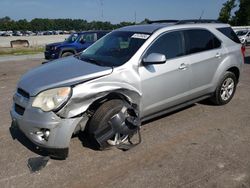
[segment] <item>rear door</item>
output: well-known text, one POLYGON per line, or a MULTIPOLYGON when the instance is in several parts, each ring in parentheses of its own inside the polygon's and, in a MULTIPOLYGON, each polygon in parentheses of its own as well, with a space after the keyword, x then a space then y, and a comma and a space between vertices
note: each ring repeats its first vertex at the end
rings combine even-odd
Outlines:
POLYGON ((185 43, 186 49, 186 53, 189 57, 190 67, 192 73, 191 80, 191 89, 192 89, 191 93, 193 93, 193 97, 198 97, 202 95, 207 93, 212 87, 212 80, 219 65, 222 61, 225 54, 225 49, 222 48, 221 41, 213 34, 209 30, 203 29, 190 29, 184 31, 185 43))

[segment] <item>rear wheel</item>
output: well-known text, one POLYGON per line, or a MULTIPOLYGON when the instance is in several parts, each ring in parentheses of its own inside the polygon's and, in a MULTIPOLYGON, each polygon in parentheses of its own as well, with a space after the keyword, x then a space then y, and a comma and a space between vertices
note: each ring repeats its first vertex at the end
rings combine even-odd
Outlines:
POLYGON ((63 53, 62 53, 61 57, 65 57, 73 55, 73 53, 71 52, 65 52, 63 53))
POLYGON ((223 105, 228 103, 233 97, 236 89, 237 81, 235 74, 231 72, 226 72, 224 76, 220 82, 212 98, 211 99, 212 102, 217 105, 223 105))
POLYGON ((120 134, 122 133, 115 132, 110 124, 111 119, 117 114, 121 111, 124 106, 124 102, 122 100, 114 99, 116 100, 111 100, 106 102, 99 107, 94 114, 90 120, 88 124, 87 130, 89 134, 92 139, 100 138, 100 142, 102 143, 98 143, 100 147, 98 148, 102 149, 105 149, 106 147, 118 145, 122 143, 127 142, 128 138, 128 135, 120 134), (104 136, 107 139, 103 139, 104 136))

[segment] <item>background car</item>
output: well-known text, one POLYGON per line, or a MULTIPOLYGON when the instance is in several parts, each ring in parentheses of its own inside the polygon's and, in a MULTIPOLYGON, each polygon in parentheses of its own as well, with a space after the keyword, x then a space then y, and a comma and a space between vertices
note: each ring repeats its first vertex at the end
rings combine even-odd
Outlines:
POLYGON ((236 32, 236 33, 240 40, 242 44, 246 45, 250 43, 250 30, 244 30, 240 31, 236 32))
POLYGON ((72 55, 82 51, 89 47, 89 46, 108 33, 110 31, 89 31, 87 32, 74 33, 72 34, 63 42, 58 43, 54 43, 47 45, 46 44, 45 53, 45 59, 49 60, 53 59, 57 59, 61 57, 64 57, 72 55))

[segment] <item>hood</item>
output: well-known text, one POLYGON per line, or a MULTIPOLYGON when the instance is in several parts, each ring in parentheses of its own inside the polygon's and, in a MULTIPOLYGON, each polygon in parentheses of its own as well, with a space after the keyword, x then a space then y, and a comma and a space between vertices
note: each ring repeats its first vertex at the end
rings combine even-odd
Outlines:
POLYGON ((52 43, 47 45, 48 47, 52 47, 61 45, 68 42, 65 41, 63 42, 52 43))
POLYGON ((35 96, 41 91, 53 88, 72 85, 86 81, 103 76, 107 75, 112 73, 112 67, 106 67, 100 66, 83 61, 78 59, 73 56, 68 57, 56 60, 40 66, 30 71, 23 75, 18 84, 18 88, 21 88, 30 94, 30 96, 35 96))
POLYGON ((64 41, 62 42, 52 43, 45 46, 50 47, 58 47, 67 45, 71 45, 73 44, 66 41, 64 41))

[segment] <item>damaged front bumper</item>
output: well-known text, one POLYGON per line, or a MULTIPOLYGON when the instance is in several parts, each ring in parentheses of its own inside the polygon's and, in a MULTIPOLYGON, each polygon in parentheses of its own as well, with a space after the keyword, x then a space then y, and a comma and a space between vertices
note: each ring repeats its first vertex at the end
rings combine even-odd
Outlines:
POLYGON ((61 158, 66 158, 68 155, 68 151, 70 140, 72 135, 75 131, 77 126, 83 119, 83 117, 72 118, 64 119, 58 116, 53 112, 44 112, 39 109, 31 107, 27 107, 23 113, 20 113, 20 109, 17 108, 23 108, 15 104, 14 104, 10 112, 13 126, 15 126, 25 134, 28 139, 36 145, 43 149, 46 149, 51 156, 61 158))

